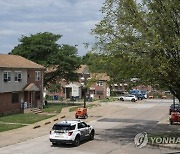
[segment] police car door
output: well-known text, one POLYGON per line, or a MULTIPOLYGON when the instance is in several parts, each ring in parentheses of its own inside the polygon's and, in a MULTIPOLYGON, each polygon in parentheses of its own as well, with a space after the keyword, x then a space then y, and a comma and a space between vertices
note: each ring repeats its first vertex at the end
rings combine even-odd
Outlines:
POLYGON ((81 122, 82 123, 78 123, 78 130, 80 131, 81 135, 81 139, 84 139, 86 135, 86 129, 85 125, 81 122))
POLYGON ((89 137, 90 129, 86 123, 84 122, 82 122, 83 126, 85 129, 85 137, 89 137))

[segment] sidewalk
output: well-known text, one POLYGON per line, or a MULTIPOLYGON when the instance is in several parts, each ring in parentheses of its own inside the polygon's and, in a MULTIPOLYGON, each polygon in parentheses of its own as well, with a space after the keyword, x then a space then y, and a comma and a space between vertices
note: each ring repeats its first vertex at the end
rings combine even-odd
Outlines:
POLYGON ((17 129, 9 130, 11 131, 1 132, 0 135, 0 147, 2 147, 13 144, 28 140, 29 139, 30 139, 48 134, 48 133, 52 126, 56 121, 53 120, 62 119, 61 116, 62 118, 65 114, 66 116, 68 115, 67 111, 69 112, 68 108, 64 108, 61 113, 51 118, 38 122, 34 124, 23 127, 17 129), (48 123, 50 124, 45 124, 48 123))
MULTIPOLYGON (((31 125, 26 126, 16 129, 0 133, 0 148, 6 146, 18 143, 41 136, 48 135, 54 123, 66 119, 74 119, 74 116, 75 112, 69 112, 69 108, 71 108, 72 107, 67 107, 62 109, 61 113, 53 117, 36 123, 31 125)), ((110 107, 105 104, 105 103, 100 106, 93 107, 89 109, 88 108, 88 113, 89 117, 86 119, 85 120, 83 119, 85 122, 89 122, 110 114, 118 111, 122 109, 122 107, 118 107, 115 105, 114 105, 110 107), (99 112, 100 110, 104 112, 99 112)))

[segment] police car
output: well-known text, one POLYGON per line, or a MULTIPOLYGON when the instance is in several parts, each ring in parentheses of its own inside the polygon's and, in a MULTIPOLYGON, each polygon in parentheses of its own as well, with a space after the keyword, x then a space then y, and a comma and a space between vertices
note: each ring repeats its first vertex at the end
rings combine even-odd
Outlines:
POLYGON ((50 141, 53 145, 57 145, 59 143, 70 143, 74 145, 75 146, 79 146, 80 142, 83 140, 87 139, 92 140, 94 139, 95 131, 93 127, 80 120, 66 120, 59 122, 53 125, 52 130, 51 129, 49 137, 50 141))

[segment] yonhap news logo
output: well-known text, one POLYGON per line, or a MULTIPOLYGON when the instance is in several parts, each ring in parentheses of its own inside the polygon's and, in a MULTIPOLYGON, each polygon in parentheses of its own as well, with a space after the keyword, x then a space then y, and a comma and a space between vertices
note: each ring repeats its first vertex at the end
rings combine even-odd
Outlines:
POLYGON ((137 148, 141 148, 145 146, 149 143, 150 144, 157 144, 155 145, 160 144, 180 144, 180 137, 160 136, 156 136, 158 135, 154 136, 149 135, 145 132, 141 133, 140 133, 135 136, 134 141, 135 144, 137 148))
POLYGON ((147 133, 145 131, 144 133, 140 133, 135 136, 134 141, 137 148, 141 148, 147 145, 148 141, 147 133))

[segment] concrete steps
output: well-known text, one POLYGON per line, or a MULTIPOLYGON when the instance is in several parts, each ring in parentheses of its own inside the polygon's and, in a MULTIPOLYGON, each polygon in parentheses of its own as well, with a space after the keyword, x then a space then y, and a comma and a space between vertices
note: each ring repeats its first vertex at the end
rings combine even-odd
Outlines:
POLYGON ((40 109, 38 108, 35 108, 31 109, 31 112, 35 114, 38 114, 44 112, 40 109))

